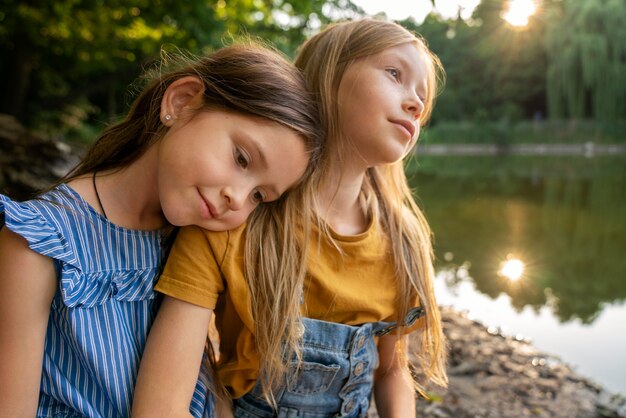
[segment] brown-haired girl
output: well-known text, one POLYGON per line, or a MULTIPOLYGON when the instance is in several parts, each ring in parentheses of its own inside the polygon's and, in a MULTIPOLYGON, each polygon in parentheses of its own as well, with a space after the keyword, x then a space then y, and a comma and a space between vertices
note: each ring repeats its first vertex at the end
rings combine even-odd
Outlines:
MULTIPOLYGON (((35 199, 20 203, 0 194, 0 416, 128 417, 141 354, 158 305, 152 289, 174 226, 194 225, 219 232, 241 225, 255 208, 278 199, 310 171, 320 147, 316 104, 307 90, 301 73, 276 52, 260 46, 242 44, 226 47, 196 61, 186 60, 168 73, 160 68, 135 101, 125 119, 105 130, 78 166, 55 186, 35 199)), ((186 415, 208 416, 212 410, 206 377, 195 375, 193 401, 188 404, 186 415)))

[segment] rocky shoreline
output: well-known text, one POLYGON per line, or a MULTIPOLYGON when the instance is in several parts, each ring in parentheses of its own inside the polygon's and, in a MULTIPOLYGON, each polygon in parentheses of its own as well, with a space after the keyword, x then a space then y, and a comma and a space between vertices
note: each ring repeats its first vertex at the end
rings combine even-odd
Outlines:
POLYGON ((63 142, 33 134, 21 125, 14 117, 4 114, 0 114, 0 192, 18 200, 25 200, 32 197, 38 192, 48 187, 55 181, 61 177, 79 161, 78 152, 63 142))
MULTIPOLYGON (((449 386, 447 390, 436 387, 427 388, 433 400, 419 399, 417 409, 417 416, 421 418, 511 418, 528 417, 551 418, 626 418, 626 398, 622 395, 610 393, 589 379, 579 375, 556 357, 539 351, 527 341, 504 335, 471 319, 464 313, 445 307, 442 312, 444 331, 448 340, 449 352, 448 368, 449 386)), ((376 411, 371 411, 369 418, 377 417, 376 411)))

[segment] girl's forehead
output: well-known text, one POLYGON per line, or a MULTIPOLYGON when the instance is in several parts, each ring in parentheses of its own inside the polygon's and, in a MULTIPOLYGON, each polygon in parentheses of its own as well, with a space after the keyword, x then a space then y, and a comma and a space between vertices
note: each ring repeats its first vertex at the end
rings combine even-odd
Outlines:
POLYGON ((415 42, 408 42, 402 44, 391 46, 373 53, 356 58, 349 62, 346 69, 353 66, 366 63, 375 64, 379 64, 385 61, 394 62, 399 62, 407 66, 420 65, 426 57, 421 49, 415 42))
POLYGON ((390 57, 388 58, 404 58, 405 60, 414 59, 421 59, 423 55, 423 52, 418 46, 415 42, 407 42, 399 45, 391 46, 382 50, 373 56, 379 59, 390 57))

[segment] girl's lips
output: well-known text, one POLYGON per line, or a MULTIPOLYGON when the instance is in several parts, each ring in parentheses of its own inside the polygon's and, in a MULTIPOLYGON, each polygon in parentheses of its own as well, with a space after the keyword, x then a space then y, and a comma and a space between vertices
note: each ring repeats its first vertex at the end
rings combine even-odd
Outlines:
POLYGON ((215 218, 217 217, 217 213, 215 209, 210 203, 200 192, 198 189, 198 193, 200 198, 200 213, 202 217, 208 219, 215 218))
POLYGON ((213 218, 217 218, 219 215, 214 206, 207 201, 208 202, 206 202, 209 209, 210 213, 213 218))
POLYGON ((411 139, 412 139, 415 134, 416 129, 414 124, 409 121, 401 120, 392 120, 392 123, 396 124, 398 126, 402 129, 408 134, 410 140, 411 139))

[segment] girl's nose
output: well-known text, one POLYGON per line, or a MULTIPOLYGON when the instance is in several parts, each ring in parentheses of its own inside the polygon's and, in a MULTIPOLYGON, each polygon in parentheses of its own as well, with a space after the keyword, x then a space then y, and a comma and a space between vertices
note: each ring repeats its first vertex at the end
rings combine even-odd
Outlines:
POLYGON ((233 211, 240 210, 244 205, 248 195, 248 193, 241 188, 225 187, 222 192, 222 196, 226 199, 228 208, 233 211))
POLYGON ((414 92, 409 92, 403 104, 405 111, 411 115, 415 120, 419 119, 424 109, 424 104, 417 93, 413 91, 414 92))

